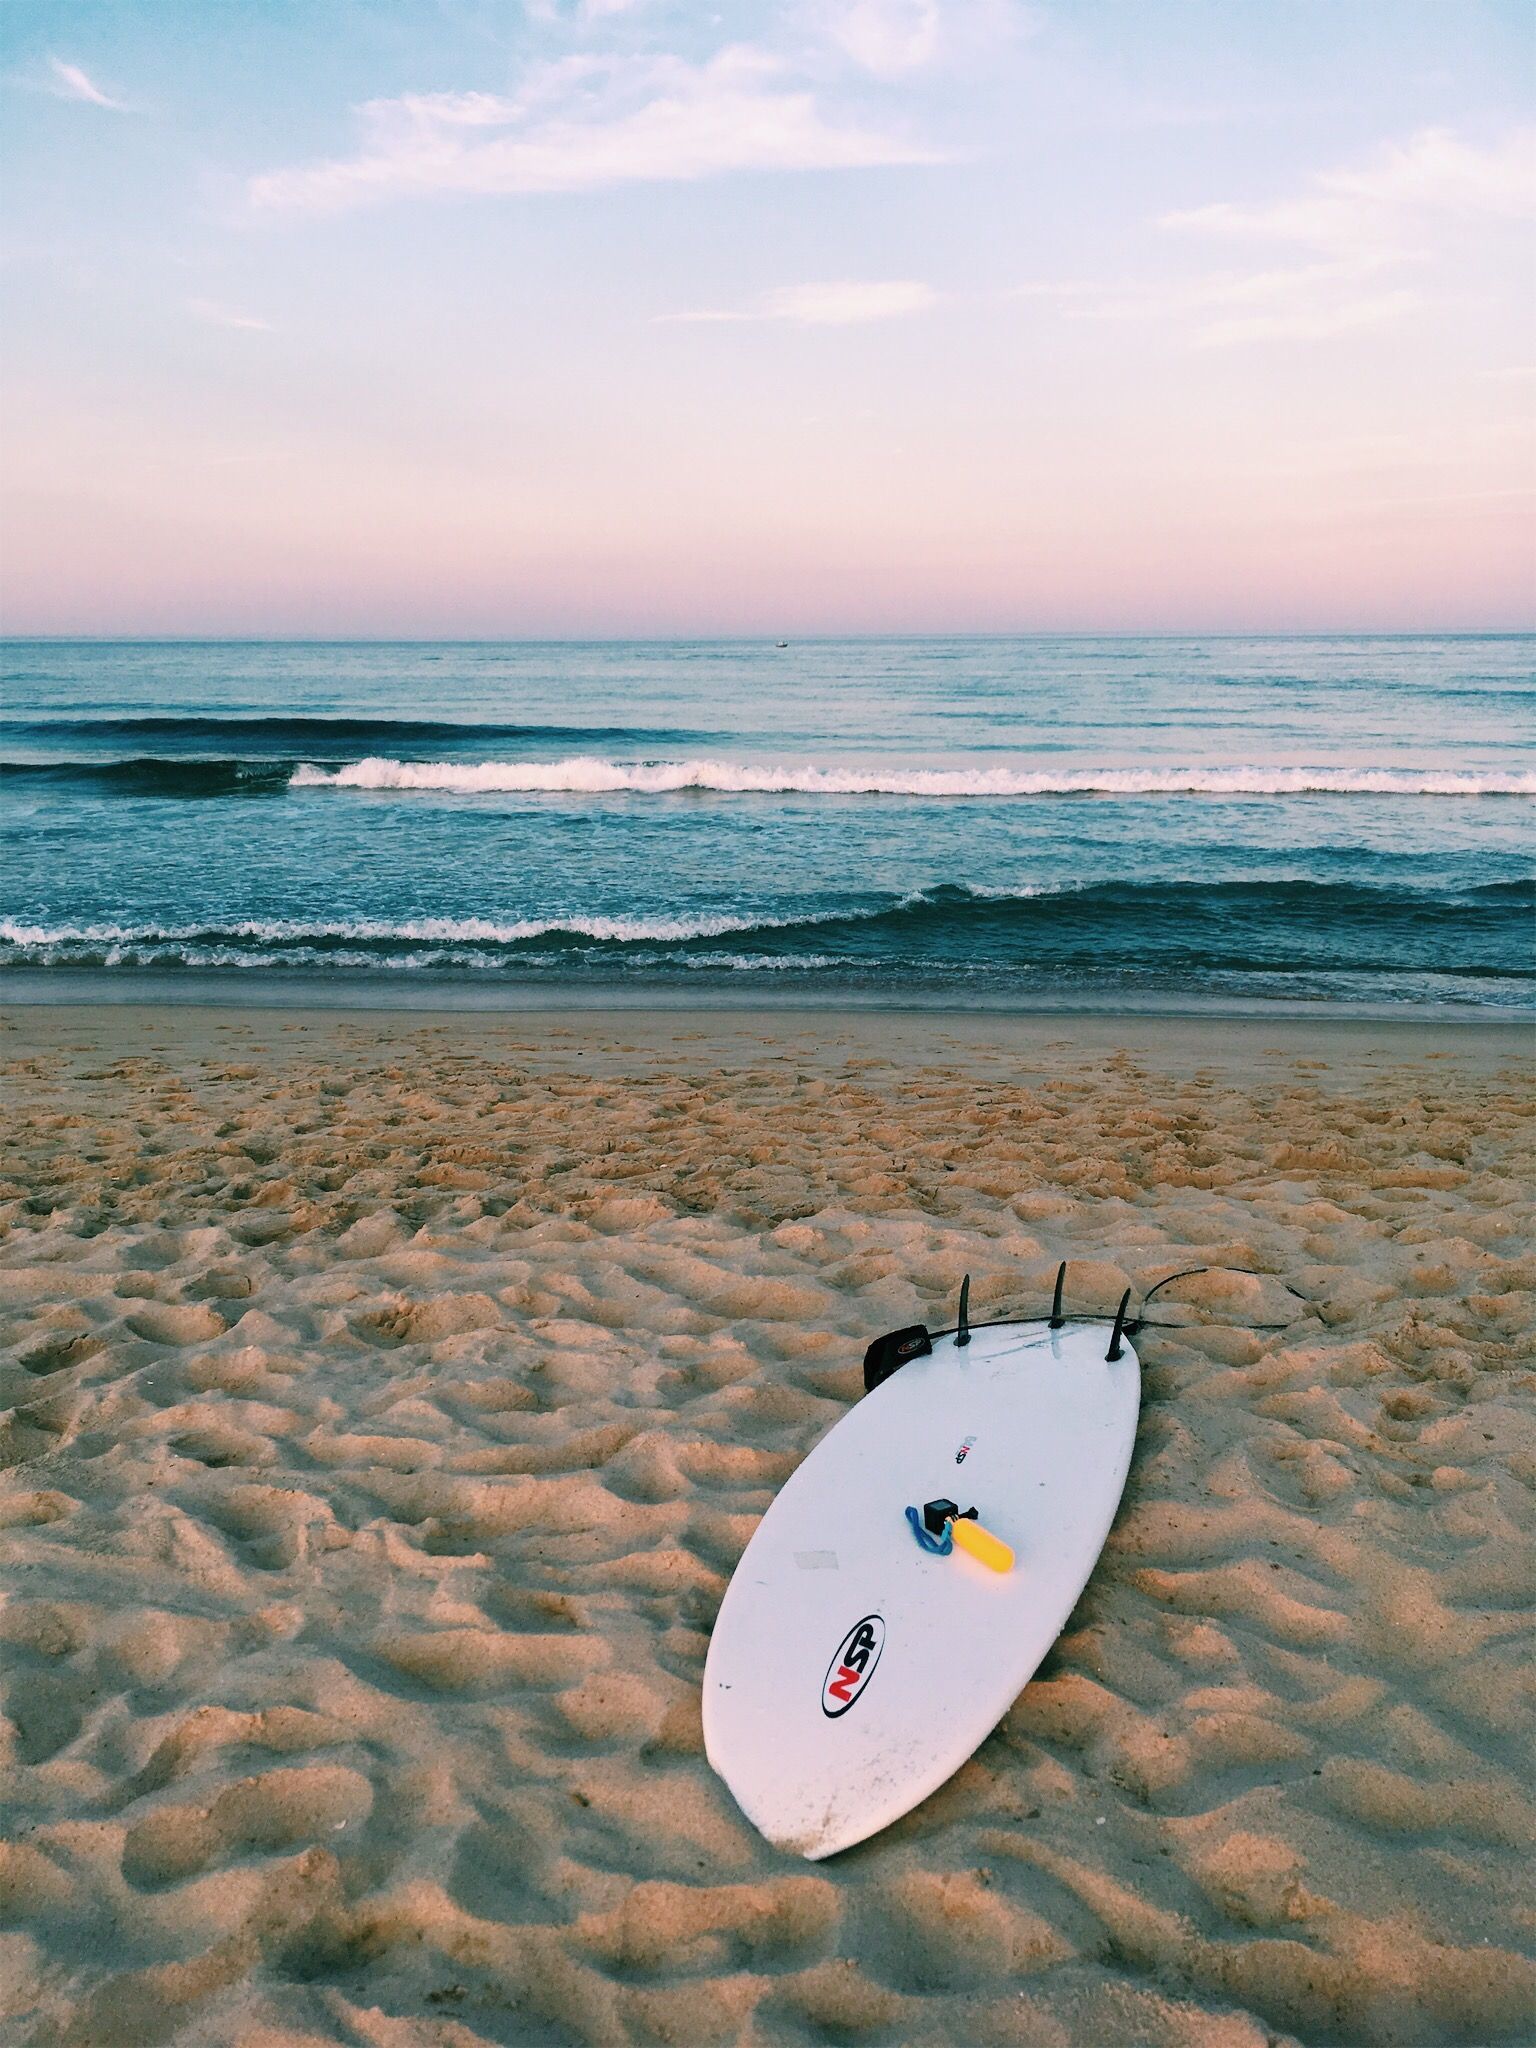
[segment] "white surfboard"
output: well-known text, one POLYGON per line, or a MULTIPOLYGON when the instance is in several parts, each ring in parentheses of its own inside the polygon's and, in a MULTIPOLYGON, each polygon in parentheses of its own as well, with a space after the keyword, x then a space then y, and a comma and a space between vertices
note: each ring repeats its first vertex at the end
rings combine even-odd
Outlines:
POLYGON ((737 1565, 715 1624, 704 1673, 703 1724, 707 1756, 745 1814, 772 1844, 816 1861, 865 1839, 910 1810, 956 1772, 1007 1711, 1062 1630, 1093 1570, 1113 1521, 1131 1461, 1139 1408, 1140 1367, 1129 1341, 1110 1362, 1110 1325, 1031 1322, 974 1326, 963 1349, 947 1334, 860 1400, 811 1451, 774 1500, 737 1565), (958 1547, 943 1557, 920 1548, 904 1510, 947 1497, 1013 1549, 1013 1568, 999 1574, 958 1547))

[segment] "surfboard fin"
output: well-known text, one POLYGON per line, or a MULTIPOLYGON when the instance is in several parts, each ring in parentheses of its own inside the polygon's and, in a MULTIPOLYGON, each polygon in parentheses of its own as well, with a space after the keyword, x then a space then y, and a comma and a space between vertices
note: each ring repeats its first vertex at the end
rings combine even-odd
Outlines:
POLYGON ((971 1341, 968 1317, 970 1277, 968 1273, 962 1279, 959 1302, 958 1325, 954 1340, 956 1348, 967 1346, 971 1341))
POLYGON ((872 1341, 866 1351, 863 1363, 865 1392, 871 1392, 912 1359, 931 1354, 933 1346, 927 1327, 919 1324, 888 1333, 872 1341))
POLYGON ((1065 1316, 1063 1312, 1063 1298, 1067 1261, 1063 1260, 1059 1266, 1055 1281, 1049 1329, 1058 1330, 1065 1326, 1065 1316))
POLYGON ((1110 1344, 1106 1354, 1106 1362, 1116 1362, 1122 1357, 1124 1348, 1122 1343, 1131 1296, 1131 1289, 1127 1288, 1122 1296, 1116 1314, 1110 1344))

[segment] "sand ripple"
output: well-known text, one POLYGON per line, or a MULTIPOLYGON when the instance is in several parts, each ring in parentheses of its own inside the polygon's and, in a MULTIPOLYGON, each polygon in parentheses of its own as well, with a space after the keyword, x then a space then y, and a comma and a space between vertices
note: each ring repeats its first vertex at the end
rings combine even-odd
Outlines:
POLYGON ((946 1025, 615 1028, 53 1014, 10 1030, 14 1140, 0 1193, 0 2030, 28 2048, 123 2042, 466 2048, 482 2043, 1145 2043, 1155 2048, 1520 2041, 1536 2032, 1527 1864, 1536 1843, 1530 1783, 1536 1257, 1525 1077, 1485 1056, 1244 1036, 1050 1041, 1040 1026, 945 1038, 946 1025), (868 1335, 946 1309, 967 1270, 976 1315, 1036 1310, 1064 1256, 1080 1308, 1199 1266, 1158 1293, 1141 1346, 1149 1398, 1124 1513, 1064 1641, 992 1738, 944 1790, 879 1839, 814 1871, 766 1848, 703 1763, 701 1663, 725 1580, 778 1485, 855 1394, 868 1335))

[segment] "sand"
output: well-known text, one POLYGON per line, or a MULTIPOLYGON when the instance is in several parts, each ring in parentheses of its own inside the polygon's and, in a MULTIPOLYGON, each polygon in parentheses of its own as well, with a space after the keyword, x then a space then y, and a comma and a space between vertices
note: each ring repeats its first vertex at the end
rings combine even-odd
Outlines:
POLYGON ((483 2043, 933 2043, 1264 2048, 1264 2044, 1514 2042, 1536 2035, 1532 1797, 1536 1291, 1528 1040, 1506 1029, 876 1017, 402 1017, 129 1009, 13 1011, 2 1035, 10 1133, 0 1205, 0 2036, 8 2043, 466 2048, 483 2043), (1065 1637, 999 1729, 948 1786, 884 1835, 820 1867, 769 1850, 702 1758, 698 1688, 711 1620, 732 1566, 777 1486, 859 1391, 862 1347, 887 1326, 946 1316, 967 1270, 977 1316, 1037 1311, 1064 1256, 1078 1308, 1202 1265, 1156 1299, 1139 1446, 1119 1524, 1065 1637))

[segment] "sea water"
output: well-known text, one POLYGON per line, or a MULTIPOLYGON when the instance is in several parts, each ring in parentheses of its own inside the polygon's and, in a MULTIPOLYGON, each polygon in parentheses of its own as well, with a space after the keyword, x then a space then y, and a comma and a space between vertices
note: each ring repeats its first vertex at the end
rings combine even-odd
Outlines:
POLYGON ((565 644, 3 643, 0 713, 0 981, 13 997, 132 995, 351 1001, 817 1001, 1024 1007, 1329 1004, 1523 1008, 1532 1000, 1536 746, 1531 638, 997 638, 565 644))

